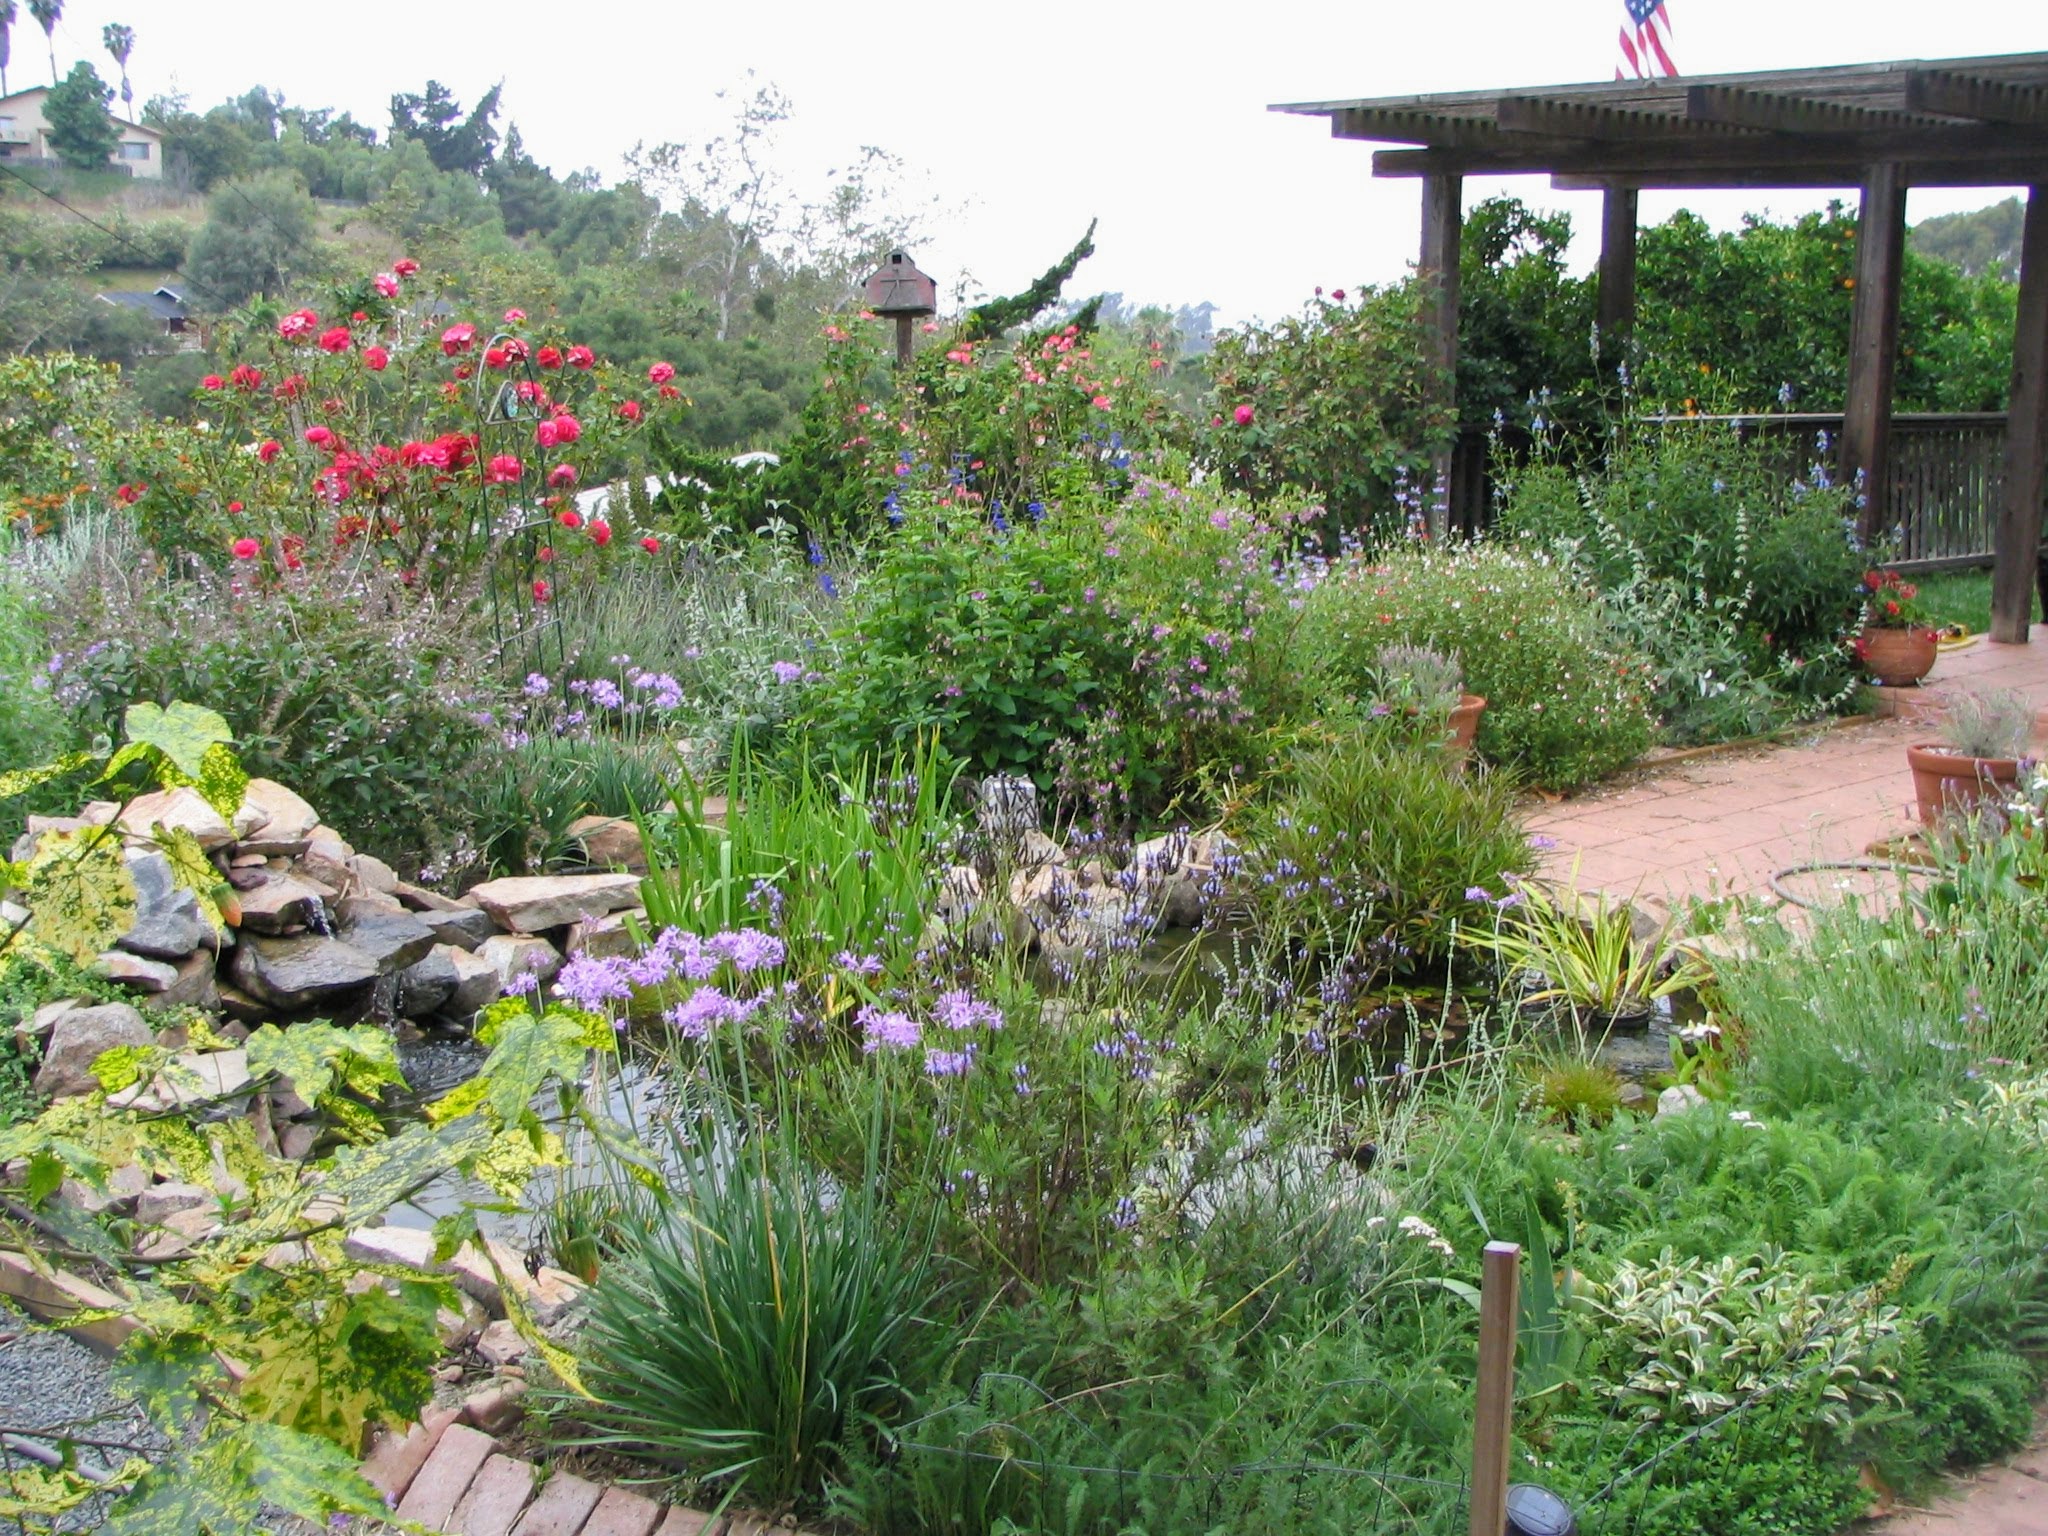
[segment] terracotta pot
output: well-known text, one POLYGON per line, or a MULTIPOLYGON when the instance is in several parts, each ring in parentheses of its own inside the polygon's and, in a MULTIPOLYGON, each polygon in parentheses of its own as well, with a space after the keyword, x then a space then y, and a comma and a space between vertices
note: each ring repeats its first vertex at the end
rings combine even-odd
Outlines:
POLYGON ((1944 812, 1968 813, 1983 801, 2001 797, 2018 785, 2019 760, 1978 758, 1954 752, 1936 744, 1908 746, 1907 756, 1913 776, 1919 820, 1931 828, 1944 812))
POLYGON ((1482 695, 1462 694, 1458 705, 1451 710, 1449 717, 1450 745, 1453 752, 1461 759, 1469 754, 1474 742, 1480 716, 1486 705, 1486 700, 1482 695))
POLYGON ((1857 654, 1876 682, 1882 686, 1901 687, 1917 685, 1931 670, 1939 653, 1934 630, 1916 627, 1902 628, 1865 627, 1856 641, 1857 654))

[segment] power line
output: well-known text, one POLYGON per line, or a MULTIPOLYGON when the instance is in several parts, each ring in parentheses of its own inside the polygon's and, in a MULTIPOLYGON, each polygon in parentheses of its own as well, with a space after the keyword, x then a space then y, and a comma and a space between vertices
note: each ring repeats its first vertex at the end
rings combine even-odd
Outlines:
MULTIPOLYGON (((84 223, 98 230, 130 253, 140 256, 148 256, 152 254, 119 232, 93 218, 35 180, 0 162, 0 173, 12 178, 64 209, 84 223)), ((173 265, 167 270, 189 286, 206 291, 227 310, 235 307, 219 290, 193 277, 179 266, 173 265)))

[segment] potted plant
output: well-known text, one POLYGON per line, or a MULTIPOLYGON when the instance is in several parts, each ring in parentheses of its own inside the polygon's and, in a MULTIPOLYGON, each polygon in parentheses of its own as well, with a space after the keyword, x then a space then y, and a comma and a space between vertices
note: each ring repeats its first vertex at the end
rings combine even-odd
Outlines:
POLYGON ((1895 571, 1871 570, 1862 578, 1867 594, 1863 610, 1863 626, 1852 645, 1858 658, 1879 685, 1895 687, 1915 686, 1931 671, 1937 656, 1937 633, 1917 599, 1919 589, 1895 571))
POLYGON ((2025 696, 2011 690, 1983 691, 1959 690, 1949 699, 1941 742, 1908 746, 1908 763, 1912 771, 1919 819, 1931 827, 1945 811, 1968 815, 1984 799, 2010 794, 2018 782, 2022 757, 2034 727, 2034 710, 2025 696))
POLYGON ((1383 647, 1376 654, 1374 673, 1376 711, 1399 712, 1426 724, 1442 721, 1452 752, 1462 760, 1472 747, 1485 697, 1464 692, 1462 667, 1458 657, 1421 646, 1396 644, 1383 647))
POLYGON ((1678 924, 1668 915, 1651 933, 1638 933, 1634 906, 1602 895, 1585 898, 1577 890, 1574 881, 1556 892, 1535 881, 1513 880, 1510 898, 1498 905, 1493 928, 1469 930, 1462 936, 1470 946, 1492 953, 1507 971, 1535 976, 1537 984, 1521 996, 1523 1006, 1568 1012, 1579 1027, 1605 1031, 1647 1027, 1657 999, 1702 984, 1709 977, 1700 962, 1680 952, 1666 965, 1678 924))

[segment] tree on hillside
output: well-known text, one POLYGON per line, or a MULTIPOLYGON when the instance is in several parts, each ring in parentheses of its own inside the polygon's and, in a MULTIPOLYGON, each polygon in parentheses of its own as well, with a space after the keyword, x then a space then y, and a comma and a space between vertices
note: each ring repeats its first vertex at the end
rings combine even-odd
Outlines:
POLYGON ((292 274, 310 264, 315 220, 314 204, 296 179, 279 172, 229 185, 211 199, 207 220, 192 241, 186 269, 192 283, 218 305, 231 306, 259 296, 268 298, 281 294, 292 274))
POLYGON ((29 12, 45 33, 49 52, 53 89, 59 82, 54 52, 54 29, 63 12, 63 0, 27 0, 29 12))
POLYGON ((47 97, 44 109, 50 145, 63 165, 79 170, 105 170, 119 142, 119 130, 107 110, 113 96, 112 88, 103 82, 91 65, 81 60, 47 97))
POLYGON ((109 23, 103 30, 103 44, 120 69, 120 96, 124 104, 124 111, 132 113, 133 94, 127 67, 135 42, 135 34, 132 28, 118 23, 109 23))
POLYGON ((499 109, 502 82, 486 93, 465 117, 460 102, 440 82, 429 80, 422 94, 393 94, 390 103, 393 137, 413 138, 424 145, 436 169, 483 177, 500 139, 494 121, 499 109))
POLYGON ((8 95, 9 89, 6 80, 6 69, 11 57, 11 28, 18 15, 17 0, 0 0, 0 96, 8 95))
POLYGON ((568 196, 550 172, 526 154, 516 122, 508 127, 501 152, 485 171, 485 184, 498 200, 507 233, 515 237, 530 233, 548 234, 560 224, 568 196))
POLYGON ((1909 233, 1910 248, 1921 256, 1950 263, 1972 278, 1988 274, 2015 284, 2019 277, 2021 237, 2024 215, 2023 199, 2016 196, 1982 209, 1928 218, 1913 226, 1909 233))

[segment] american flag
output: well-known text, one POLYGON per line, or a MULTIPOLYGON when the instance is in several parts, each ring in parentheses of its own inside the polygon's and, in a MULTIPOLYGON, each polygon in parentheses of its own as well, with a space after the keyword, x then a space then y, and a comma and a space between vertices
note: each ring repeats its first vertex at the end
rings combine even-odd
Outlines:
POLYGON ((1675 76, 1679 73, 1671 57, 1671 29, 1665 0, 1623 0, 1625 18, 1619 34, 1620 59, 1615 72, 1615 79, 1675 76))

